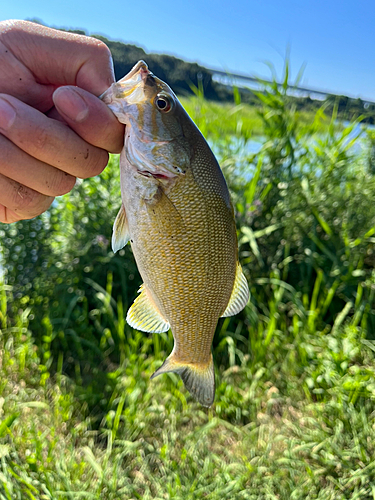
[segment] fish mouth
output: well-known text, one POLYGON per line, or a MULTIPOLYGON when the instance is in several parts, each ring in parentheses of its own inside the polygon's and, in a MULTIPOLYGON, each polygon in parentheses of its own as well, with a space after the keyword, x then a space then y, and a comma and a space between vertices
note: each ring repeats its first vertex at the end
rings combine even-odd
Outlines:
POLYGON ((147 96, 145 92, 145 87, 154 87, 158 85, 156 78, 148 68, 147 64, 143 60, 139 60, 136 64, 130 71, 130 72, 117 82, 113 83, 100 97, 101 100, 108 105, 112 104, 115 99, 124 99, 129 104, 139 104, 147 100, 147 96))
MULTIPOLYGON (((130 72, 121 79, 115 84, 119 91, 123 90, 123 92, 127 93, 127 91, 142 84, 146 82, 148 78, 152 74, 148 68, 147 64, 143 60, 139 60, 135 65, 130 71, 130 72)), ((126 97, 126 95, 122 95, 122 97, 126 97)))
POLYGON ((142 60, 139 60, 134 66, 127 75, 124 76, 118 83, 126 81, 138 76, 138 72, 140 74, 139 75, 142 79, 146 77, 147 77, 148 74, 151 74, 146 63, 142 60))

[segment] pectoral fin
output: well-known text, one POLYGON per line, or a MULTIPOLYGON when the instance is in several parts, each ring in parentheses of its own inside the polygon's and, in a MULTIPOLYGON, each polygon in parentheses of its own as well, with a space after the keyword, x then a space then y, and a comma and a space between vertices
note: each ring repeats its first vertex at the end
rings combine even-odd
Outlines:
POLYGON ((125 209, 123 204, 122 204, 114 223, 113 229, 112 240, 112 249, 114 253, 121 249, 126 245, 130 238, 128 227, 127 219, 125 209))
POLYGON ((170 327, 169 323, 163 318, 157 307, 143 285, 142 284, 139 291, 141 291, 140 295, 137 297, 128 311, 126 320, 129 325, 138 330, 146 332, 159 333, 168 331, 170 327))
POLYGON ((241 311, 246 305, 250 298, 250 294, 247 281, 242 271, 241 265, 238 262, 237 265, 236 276, 232 292, 229 302, 222 316, 223 317, 233 316, 241 311))

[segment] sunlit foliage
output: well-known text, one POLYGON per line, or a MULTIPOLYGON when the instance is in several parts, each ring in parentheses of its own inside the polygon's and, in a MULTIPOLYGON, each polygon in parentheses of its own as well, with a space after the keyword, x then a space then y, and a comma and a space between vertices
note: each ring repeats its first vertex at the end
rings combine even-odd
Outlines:
POLYGON ((217 386, 215 405, 208 411, 193 401, 176 375, 170 374, 150 382, 149 377, 172 349, 171 334, 149 335, 131 329, 125 322, 126 312, 141 282, 129 247, 114 255, 110 248, 111 228, 120 204, 118 157, 113 157, 102 176, 82 182, 69 194, 56 200, 50 211, 37 219, 0 228, 4 278, 0 286, 0 499, 165 499, 364 499, 374 498, 375 416, 373 409, 375 394, 375 199, 374 134, 356 122, 338 124, 336 110, 330 116, 322 108, 314 115, 301 117, 287 91, 288 71, 283 85, 265 84, 257 110, 243 105, 237 92, 234 105, 218 106, 204 100, 201 88, 184 104, 210 142, 219 159, 231 190, 237 220, 240 259, 251 287, 251 302, 239 316, 222 320, 214 340, 217 386))

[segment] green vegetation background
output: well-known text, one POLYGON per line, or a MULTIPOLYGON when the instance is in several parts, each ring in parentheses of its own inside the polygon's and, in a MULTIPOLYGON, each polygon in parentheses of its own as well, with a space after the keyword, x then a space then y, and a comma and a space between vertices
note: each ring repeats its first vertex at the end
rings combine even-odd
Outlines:
POLYGON ((345 126, 337 123, 337 108, 328 114, 322 107, 314 114, 299 115, 295 101, 287 94, 288 69, 286 65, 283 85, 265 84, 255 108, 242 103, 239 92, 234 90, 234 103, 222 105, 204 100, 202 86, 195 88, 195 97, 184 98, 184 105, 212 145, 228 181, 235 206, 239 240, 240 259, 251 288, 251 302, 240 315, 221 321, 213 345, 217 383, 215 404, 208 411, 192 400, 177 375, 169 374, 150 382, 149 377, 172 349, 172 334, 150 335, 133 330, 125 324, 126 311, 136 295, 140 280, 129 246, 114 256, 110 247, 112 225, 120 204, 118 158, 114 156, 101 176, 79 183, 73 191, 60 199, 41 217, 0 228, 5 281, 0 283, 0 500, 47 499, 281 499, 375 499, 375 306, 375 133, 361 128, 356 120, 345 126))

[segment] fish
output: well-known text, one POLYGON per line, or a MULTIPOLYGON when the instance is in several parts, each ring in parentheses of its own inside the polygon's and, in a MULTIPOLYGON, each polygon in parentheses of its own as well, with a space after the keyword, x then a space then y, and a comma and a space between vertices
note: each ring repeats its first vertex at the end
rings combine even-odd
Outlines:
POLYGON ((139 61, 127 75, 112 85, 101 97, 125 128, 124 146, 120 156, 120 172, 122 205, 114 223, 111 247, 115 253, 130 242, 136 263, 143 281, 137 297, 127 313, 126 322, 132 327, 144 332, 162 333, 171 329, 174 340, 173 351, 151 378, 169 372, 180 374, 186 388, 195 399, 205 407, 213 405, 215 393, 215 377, 212 351, 212 343, 219 318, 235 315, 243 309, 249 300, 249 287, 238 260, 238 247, 234 211, 227 185, 217 160, 203 136, 189 116, 170 87, 151 72, 144 61, 139 61))

